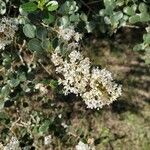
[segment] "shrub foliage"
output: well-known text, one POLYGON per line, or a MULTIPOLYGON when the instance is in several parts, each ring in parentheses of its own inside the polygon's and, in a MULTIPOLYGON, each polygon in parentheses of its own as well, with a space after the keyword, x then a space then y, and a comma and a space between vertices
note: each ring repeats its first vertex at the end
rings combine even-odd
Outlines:
MULTIPOLYGON (((0 124, 2 124, 1 135, 0 141, 3 147, 9 147, 11 142, 17 140, 17 139, 11 141, 14 135, 20 141, 15 146, 21 147, 25 149, 29 149, 32 147, 39 150, 44 142, 45 138, 49 138, 50 141, 52 136, 48 136, 49 133, 53 134, 61 139, 66 131, 66 128, 59 115, 59 107, 56 100, 63 96, 63 88, 58 79, 62 78, 63 74, 59 75, 55 72, 55 66, 52 61, 51 57, 55 50, 59 50, 59 54, 63 59, 68 60, 70 52, 75 49, 79 51, 83 49, 86 37, 91 36, 97 36, 101 35, 104 38, 109 38, 114 36, 117 32, 123 28, 137 29, 143 34, 143 38, 139 37, 140 41, 137 41, 132 49, 142 54, 142 58, 148 66, 150 63, 150 28, 149 24, 150 20, 150 5, 149 0, 137 1, 139 0, 100 0, 96 1, 72 0, 63 0, 59 1, 53 0, 22 0, 18 1, 14 0, 0 0, 0 72, 0 124), (41 108, 49 108, 49 112, 45 113, 41 108), (27 108, 31 105, 30 109, 27 108)), ((117 83, 114 87, 111 85, 104 86, 114 89, 110 93, 106 93, 108 97, 113 94, 117 89, 117 83)), ((111 82, 114 82, 111 78, 106 75, 106 80, 110 79, 111 82)), ((104 94, 106 89, 101 89, 104 94)), ((69 80, 70 84, 70 88, 73 86, 69 80)), ((80 95, 74 93, 81 99, 80 95)), ((117 98, 122 94, 118 94, 117 98)), ((48 144, 45 144, 46 149, 48 144)))

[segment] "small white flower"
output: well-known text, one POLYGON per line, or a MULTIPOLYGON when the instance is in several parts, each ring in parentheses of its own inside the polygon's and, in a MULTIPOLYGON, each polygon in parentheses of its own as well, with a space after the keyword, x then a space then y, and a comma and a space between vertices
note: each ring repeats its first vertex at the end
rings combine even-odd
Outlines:
POLYGON ((43 95, 48 93, 48 91, 46 87, 41 83, 39 83, 35 85, 35 89, 37 89, 42 93, 40 94, 44 94, 43 95))
POLYGON ((69 127, 68 126, 67 124, 63 122, 62 124, 61 122, 61 126, 65 128, 69 127))
POLYGON ((69 43, 67 46, 67 50, 70 51, 74 50, 79 48, 79 43, 72 41, 74 42, 69 43))
POLYGON ((18 28, 17 27, 17 23, 16 19, 12 18, 5 18, 5 17, 1 19, 0 22, 0 49, 5 49, 5 46, 11 43, 13 40, 15 33, 18 28))
POLYGON ((44 145, 49 145, 52 141, 52 136, 50 135, 46 136, 44 138, 44 145))
POLYGON ((89 146, 81 141, 80 140, 77 146, 76 144, 76 150, 90 150, 89 146))
POLYGON ((55 66, 61 65, 63 63, 63 59, 60 57, 59 57, 57 53, 53 53, 52 57, 51 58, 52 62, 56 65, 55 66))
POLYGON ((62 118, 62 114, 59 114, 58 117, 59 118, 61 119, 62 118))
POLYGON ((83 59, 83 57, 79 51, 73 51, 69 54, 70 62, 73 63, 74 63, 79 60, 79 61, 83 59))
POLYGON ((4 146, 1 142, 0 144, 0 149, 3 150, 4 148, 4 146))
POLYGON ((77 42, 79 42, 80 39, 82 39, 82 34, 79 34, 77 31, 76 33, 73 26, 68 26, 70 27, 65 28, 62 26, 60 26, 58 32, 58 37, 64 40, 65 41, 71 41, 69 40, 73 39, 77 42))
POLYGON ((77 31, 76 34, 74 36, 75 41, 78 42, 79 42, 80 39, 82 39, 82 34, 79 34, 77 31))
POLYGON ((67 27, 69 28, 63 28, 65 27, 61 26, 60 25, 58 33, 59 37, 60 38, 61 38, 66 41, 72 40, 70 39, 73 37, 75 33, 74 28, 73 26, 67 27))

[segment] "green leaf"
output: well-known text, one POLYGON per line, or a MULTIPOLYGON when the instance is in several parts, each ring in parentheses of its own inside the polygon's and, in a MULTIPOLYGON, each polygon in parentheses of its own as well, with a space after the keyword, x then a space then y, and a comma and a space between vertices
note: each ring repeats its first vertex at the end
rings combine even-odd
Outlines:
POLYGON ((36 10, 37 10, 38 7, 36 6, 38 5, 33 2, 28 2, 26 3, 21 5, 21 7, 24 11, 28 12, 32 12, 36 10))
POLYGON ((50 84, 50 86, 53 90, 57 88, 58 86, 58 81, 57 80, 53 80, 53 78, 50 82, 49 86, 50 84))
POLYGON ((139 51, 143 49, 143 45, 142 44, 138 44, 134 46, 133 50, 135 51, 139 51))
POLYGON ((42 134, 47 132, 49 128, 50 122, 51 121, 47 120, 46 121, 45 120, 39 128, 39 132, 42 134))
POLYGON ((22 82, 26 81, 26 76, 24 72, 22 73, 20 73, 18 79, 22 82))
POLYGON ((0 0, 0 14, 2 15, 6 13, 6 6, 5 2, 4 2, 0 0))
POLYGON ((49 14, 45 17, 44 17, 43 21, 44 23, 49 25, 50 24, 54 22, 55 20, 55 16, 54 16, 50 14, 49 14))
POLYGON ((45 0, 38 0, 38 8, 42 10, 43 10, 44 6, 46 2, 45 0))
POLYGON ((62 16, 64 17, 60 18, 60 22, 61 26, 66 27, 70 24, 70 20, 69 20, 68 16, 62 16))
POLYGON ((0 112, 0 120, 3 119, 9 119, 8 113, 7 115, 5 112, 0 112))
POLYGON ((10 56, 8 55, 4 55, 4 56, 2 64, 6 67, 4 68, 10 68, 11 66, 12 60, 10 56))
POLYGON ((123 6, 124 4, 124 0, 117 0, 116 3, 117 6, 123 6))
POLYGON ((43 27, 38 27, 36 30, 36 37, 42 40, 46 39, 48 34, 47 29, 43 27))
POLYGON ((112 13, 116 6, 116 4, 115 0, 104 0, 105 9, 106 15, 112 15, 112 13))
POLYGON ((104 0, 104 4, 106 8, 111 8, 113 10, 116 6, 116 4, 115 0, 104 0))
POLYGON ((145 51, 145 55, 143 56, 143 60, 144 59, 146 64, 150 64, 150 48, 147 48, 145 51))
POLYGON ((77 22, 81 19, 79 19, 79 14, 72 14, 70 17, 70 21, 73 22, 77 22))
POLYGON ((139 11, 142 13, 147 12, 147 5, 144 3, 140 3, 139 6, 139 11))
POLYGON ((106 14, 106 10, 105 9, 101 9, 99 12, 100 17, 101 16, 104 16, 106 14))
POLYGON ((58 2, 56 1, 51 1, 47 3, 46 6, 48 9, 48 11, 54 11, 58 9, 58 2))
POLYGON ((150 21, 150 15, 146 12, 144 12, 140 14, 140 20, 141 22, 145 22, 150 21))
POLYGON ((120 11, 116 12, 115 12, 113 16, 115 22, 119 21, 123 16, 123 13, 120 11))
POLYGON ((107 15, 106 17, 105 15, 104 20, 106 24, 111 24, 111 21, 109 17, 107 15))
POLYGON ((23 31, 26 36, 26 37, 33 38, 35 37, 35 29, 36 29, 34 25, 29 24, 25 24, 23 28, 23 31))
POLYGON ((148 48, 145 48, 145 52, 146 52, 150 53, 150 47, 146 47, 148 48))
POLYGON ((10 90, 9 86, 7 85, 6 85, 2 87, 1 91, 1 95, 2 97, 6 97, 9 96, 10 90))
POLYGON ((126 6, 128 7, 124 7, 123 12, 128 15, 130 16, 135 15, 135 11, 133 7, 126 6))
POLYGON ((139 22, 140 22, 140 16, 141 15, 137 14, 133 16, 132 15, 129 19, 129 22, 132 24, 139 22))
MULTIPOLYGON (((4 107, 4 101, 0 99, 0 109, 1 111, 4 107)), ((1 98, 1 97, 0 96, 0 98, 1 98)), ((0 115, 0 117, 1 117, 1 116, 0 115)))
POLYGON ((32 51, 33 52, 41 53, 43 50, 41 46, 41 41, 39 39, 35 38, 34 38, 30 40, 27 45, 28 49, 32 51))
POLYGON ((77 6, 77 2, 72 0, 70 1, 67 0, 64 4, 62 4, 59 10, 59 13, 66 15, 69 14, 73 14, 78 11, 79 7, 77 6))
POLYGON ((48 38, 44 40, 43 40, 41 44, 41 45, 43 49, 49 51, 47 52, 52 52, 53 48, 51 43, 48 38))
POLYGON ((88 20, 88 18, 86 14, 85 13, 81 13, 80 17, 82 21, 83 20, 85 22, 89 21, 88 20))
POLYGON ((12 79, 8 81, 8 84, 11 85, 9 86, 13 88, 18 86, 20 84, 20 80, 16 79, 12 79))
POLYGON ((87 33, 91 33, 95 27, 94 23, 92 22, 86 22, 86 24, 85 29, 89 32, 87 33))
POLYGON ((150 44, 150 34, 144 34, 143 37, 144 43, 146 44, 150 44))

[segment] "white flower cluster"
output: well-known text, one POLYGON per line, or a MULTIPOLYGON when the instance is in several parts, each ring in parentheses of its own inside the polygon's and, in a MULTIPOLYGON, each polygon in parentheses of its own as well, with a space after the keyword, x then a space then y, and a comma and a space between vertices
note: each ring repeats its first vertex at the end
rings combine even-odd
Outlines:
POLYGON ((99 68, 93 68, 91 74, 89 85, 90 85, 90 90, 86 92, 82 95, 82 97, 86 104, 88 108, 101 108, 105 105, 109 105, 110 104, 114 101, 121 95, 121 91, 122 91, 121 85, 117 85, 113 80, 111 73, 108 70, 104 69, 100 70, 99 68))
POLYGON ((108 105, 117 99, 121 94, 121 86, 116 84, 113 80, 111 73, 105 69, 93 68, 91 68, 89 58, 84 58, 82 54, 79 51, 75 50, 69 54, 68 59, 63 60, 63 58, 56 52, 53 53, 51 59, 54 64, 56 67, 56 73, 60 74, 64 77, 63 78, 59 78, 58 82, 64 86, 63 92, 66 95, 70 93, 73 93, 82 97, 83 101, 84 101, 88 108, 94 109, 98 109, 103 107, 104 105, 108 105))
POLYGON ((9 44, 13 41, 14 36, 17 29, 17 24, 16 20, 12 18, 7 18, 5 17, 1 19, 0 22, 0 49, 5 49, 5 46, 9 44))
POLYGON ((72 39, 76 41, 77 42, 82 38, 82 34, 79 34, 77 31, 76 33, 73 26, 68 26, 70 27, 65 28, 62 26, 60 26, 58 32, 58 37, 63 39, 65 41, 70 41, 72 39))
POLYGON ((20 145, 19 147, 19 142, 16 137, 12 137, 10 140, 10 142, 5 146, 3 146, 3 150, 21 150, 20 145))
POLYGON ((89 144, 86 144, 81 141, 80 140, 77 146, 76 144, 76 150, 90 150, 89 146, 87 145, 89 144))
POLYGON ((64 94, 66 95, 70 93, 74 93, 77 95, 85 92, 86 91, 86 87, 88 82, 90 78, 90 62, 88 58, 83 59, 83 57, 80 53, 79 51, 72 51, 69 56, 69 63, 67 60, 63 60, 61 56, 57 53, 52 54, 52 61, 56 67, 56 72, 62 74, 64 78, 65 79, 61 79, 61 78, 58 80, 59 84, 63 84, 64 86, 64 94))
POLYGON ((48 93, 48 92, 47 88, 41 83, 39 83, 35 85, 35 89, 39 90, 43 96, 44 95, 48 93))
POLYGON ((52 136, 50 135, 46 136, 44 138, 44 143, 45 145, 49 145, 52 141, 52 136))

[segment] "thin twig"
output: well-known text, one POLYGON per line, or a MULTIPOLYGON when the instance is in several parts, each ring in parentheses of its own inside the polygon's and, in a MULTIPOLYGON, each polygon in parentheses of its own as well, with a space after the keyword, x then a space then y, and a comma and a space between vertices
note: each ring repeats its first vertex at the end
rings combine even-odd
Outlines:
POLYGON ((23 65, 25 65, 25 63, 22 56, 21 55, 22 52, 26 44, 26 41, 24 40, 22 45, 18 44, 19 48, 19 57, 23 65))
POLYGON ((97 3, 100 3, 100 1, 94 1, 86 3, 89 5, 97 3))
POLYGON ((122 27, 134 28, 139 29, 137 28, 141 28, 139 26, 131 25, 125 25, 122 27))
POLYGON ((11 132, 13 128, 16 124, 17 125, 21 118, 20 117, 14 122, 13 122, 10 128, 11 132))
POLYGON ((50 75, 51 75, 51 74, 42 63, 38 61, 39 63, 46 72, 50 75))
POLYGON ((92 12, 96 15, 96 14, 86 3, 82 0, 80 0, 83 5, 85 6, 92 12))

